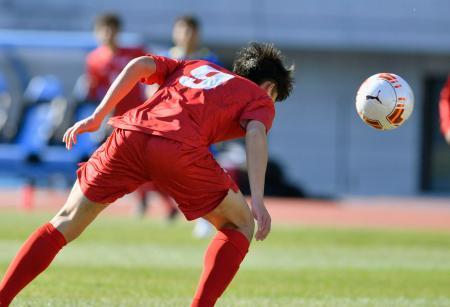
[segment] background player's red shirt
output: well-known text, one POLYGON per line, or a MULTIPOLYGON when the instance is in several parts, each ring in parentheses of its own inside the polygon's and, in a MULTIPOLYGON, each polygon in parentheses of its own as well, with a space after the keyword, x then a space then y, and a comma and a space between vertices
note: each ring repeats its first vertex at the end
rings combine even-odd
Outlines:
MULTIPOLYGON (((105 46, 100 46, 87 55, 86 69, 89 80, 89 88, 88 99, 100 102, 103 98, 112 83, 126 65, 134 58, 145 55, 144 49, 136 48, 118 48, 115 53, 105 46)), ((137 85, 116 107, 114 111, 114 115, 121 115, 132 108, 136 107, 145 100, 142 89, 137 85)))
POLYGON ((440 115, 440 123, 441 131, 445 136, 450 130, 450 75, 445 85, 441 92, 439 105, 440 115))
POLYGON ((207 146, 214 143, 244 136, 246 121, 251 120, 257 120, 263 123, 268 131, 271 127, 275 112, 274 103, 267 93, 256 84, 219 66, 203 60, 182 61, 151 55, 156 63, 156 72, 150 77, 142 81, 148 84, 158 83, 162 86, 154 95, 144 103, 121 116, 112 118, 109 123, 115 127, 158 135, 194 146, 207 146))

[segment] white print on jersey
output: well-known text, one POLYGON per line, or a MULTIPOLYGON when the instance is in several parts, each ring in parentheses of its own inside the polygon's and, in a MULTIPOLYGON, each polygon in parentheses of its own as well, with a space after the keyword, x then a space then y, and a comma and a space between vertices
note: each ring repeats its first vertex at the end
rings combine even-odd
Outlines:
POLYGON ((207 65, 203 65, 194 69, 190 73, 193 78, 185 76, 183 76, 178 80, 181 84, 187 87, 197 89, 212 89, 235 77, 230 74, 225 73, 213 68, 213 67, 207 65))

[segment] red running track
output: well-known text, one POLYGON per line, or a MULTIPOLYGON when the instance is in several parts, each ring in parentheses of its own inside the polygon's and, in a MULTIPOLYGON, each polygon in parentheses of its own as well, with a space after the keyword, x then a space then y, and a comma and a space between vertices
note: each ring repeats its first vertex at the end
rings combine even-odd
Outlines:
MULTIPOLYGON (((348 199, 339 201, 272 198, 267 198, 266 204, 272 216, 273 222, 280 224, 315 225, 335 227, 377 228, 400 229, 435 230, 450 231, 450 198, 391 198, 373 197, 371 198, 348 199)), ((34 196, 32 206, 36 210, 55 212, 64 202, 69 192, 46 190, 37 190, 34 196)), ((23 194, 21 190, 15 189, 0 189, 0 210, 23 210, 23 194)), ((134 214, 138 199, 131 194, 113 204, 106 210, 107 214, 130 216, 134 214)), ((152 197, 149 213, 150 216, 160 217, 164 215, 164 208, 157 197, 152 197)))

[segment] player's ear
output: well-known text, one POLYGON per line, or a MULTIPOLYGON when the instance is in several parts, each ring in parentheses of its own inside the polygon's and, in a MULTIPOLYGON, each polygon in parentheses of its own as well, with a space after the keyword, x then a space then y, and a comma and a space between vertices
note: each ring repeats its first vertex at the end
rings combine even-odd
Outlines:
POLYGON ((267 93, 272 99, 275 103, 277 96, 277 91, 275 82, 267 80, 267 81, 262 82, 260 85, 261 88, 267 92, 267 93))

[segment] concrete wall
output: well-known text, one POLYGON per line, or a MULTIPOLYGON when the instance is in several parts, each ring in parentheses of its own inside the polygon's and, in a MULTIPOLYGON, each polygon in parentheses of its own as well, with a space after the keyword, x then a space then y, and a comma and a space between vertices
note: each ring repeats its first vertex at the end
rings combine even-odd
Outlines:
MULTIPOLYGON (((419 192, 420 171, 421 167, 422 108, 425 103, 423 89, 425 77, 436 75, 445 75, 450 69, 450 56, 412 55, 404 54, 307 51, 288 51, 287 56, 290 62, 295 62, 297 70, 295 91, 287 101, 277 104, 277 115, 269 140, 271 158, 281 162, 290 179, 314 194, 340 195, 395 194, 414 194, 419 192), (416 103, 413 115, 403 126, 394 131, 380 132, 364 124, 355 111, 354 100, 357 89, 363 80, 373 74, 384 71, 397 73, 406 79, 414 90, 416 103)), ((76 78, 82 73, 84 65, 84 52, 64 49, 57 52, 44 49, 31 52, 22 49, 15 55, 25 66, 30 76, 41 74, 55 74, 64 80, 66 94, 70 96, 76 78)), ((232 50, 223 50, 225 62, 230 62, 233 56, 232 50)), ((5 58, 1 57, 2 61, 5 65, 5 58)))
POLYGON ((297 66, 297 82, 294 94, 287 102, 277 105, 277 118, 269 140, 272 156, 282 161, 291 178, 313 193, 338 194, 414 194, 419 192, 420 173, 422 161, 422 108, 425 103, 423 90, 425 77, 435 75, 445 75, 450 69, 450 57, 419 55, 318 52, 311 51, 292 54, 297 66), (414 90, 416 103, 413 115, 403 126, 394 131, 382 132, 365 125, 356 114, 354 103, 356 92, 361 82, 369 76, 378 72, 393 72, 405 78, 414 90))
MULTIPOLYGON (((297 67, 297 83, 294 93, 288 101, 277 106, 277 118, 270 136, 270 150, 272 157, 282 162, 291 180, 314 193, 339 195, 350 194, 414 194, 419 192, 421 153, 422 114, 425 77, 433 75, 443 75, 450 71, 450 0, 373 1, 349 0, 295 0, 209 1, 172 1, 158 0, 146 2, 131 0, 124 6, 123 1, 83 1, 41 0, 38 5, 32 0, 2 0, 0 4, 0 28, 15 29, 90 30, 95 14, 105 11, 118 11, 125 19, 125 30, 145 35, 152 42, 170 42, 171 23, 177 15, 192 11, 203 21, 205 42, 214 47, 229 64, 237 46, 250 40, 271 40, 283 48, 297 67), (355 112, 354 99, 358 87, 364 79, 378 72, 393 72, 405 78, 415 91, 416 105, 413 115, 403 127, 391 132, 379 132, 363 124, 355 112)), ((67 92, 83 67, 82 54, 59 54, 55 57, 43 51, 36 63, 30 55, 23 55, 32 74, 57 70, 65 76, 67 92)))
MULTIPOLYGON (((420 170, 421 166, 422 108, 425 103, 423 89, 425 78, 429 76, 446 74, 450 69, 450 56, 412 55, 405 54, 332 52, 314 51, 288 51, 287 56, 290 62, 294 62, 297 68, 295 89, 293 95, 287 101, 277 104, 277 115, 269 140, 270 153, 272 158, 281 162, 290 179, 295 183, 316 194, 340 195, 351 194, 414 194, 419 192, 420 170), (403 126, 393 131, 381 132, 366 125, 362 122, 355 111, 354 102, 356 91, 362 81, 370 75, 384 71, 397 73, 406 79, 414 90, 416 103, 413 115, 403 126)), ((75 80, 83 70, 83 52, 65 50, 57 52, 45 50, 29 53, 22 50, 18 55, 25 64, 30 75, 53 73, 65 80, 66 94, 70 95, 75 80)), ((232 50, 223 50, 225 63, 231 61, 233 54, 232 50)))
POLYGON ((166 41, 170 38, 171 25, 175 17, 184 13, 194 13, 202 19, 204 26, 204 37, 207 43, 212 44, 238 45, 251 40, 268 40, 293 48, 303 48, 387 50, 438 52, 450 52, 450 41, 448 33, 450 26, 450 0, 403 0, 399 1, 381 0, 374 1, 370 0, 244 0, 240 1, 220 0, 212 1, 208 0, 178 1, 157 0, 149 1, 129 0, 125 2, 119 0, 97 1, 41 0, 38 5, 35 0, 0 0, 0 28, 19 29, 74 30, 90 30, 95 14, 106 11, 117 11, 124 17, 127 31, 144 33, 154 40, 166 41))

